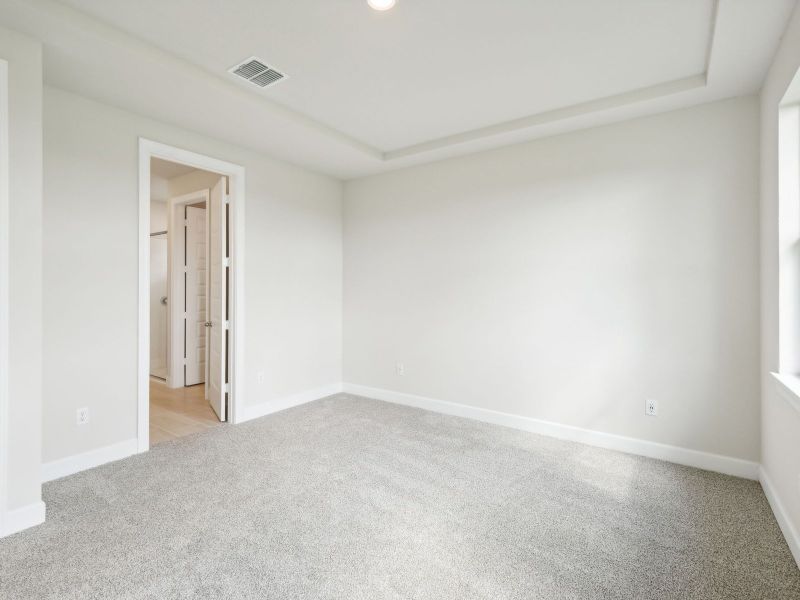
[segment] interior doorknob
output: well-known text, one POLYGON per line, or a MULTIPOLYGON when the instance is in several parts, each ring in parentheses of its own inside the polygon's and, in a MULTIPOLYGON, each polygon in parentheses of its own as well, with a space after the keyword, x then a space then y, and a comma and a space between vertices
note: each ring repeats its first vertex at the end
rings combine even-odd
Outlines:
POLYGON ((212 327, 212 322, 210 321, 208 321, 204 323, 204 326, 208 328, 212 327))

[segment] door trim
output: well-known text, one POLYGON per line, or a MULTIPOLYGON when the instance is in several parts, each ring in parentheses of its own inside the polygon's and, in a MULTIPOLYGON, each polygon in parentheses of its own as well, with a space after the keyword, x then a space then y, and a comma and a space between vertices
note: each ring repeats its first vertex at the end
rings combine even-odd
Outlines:
POLYGON ((9 402, 9 297, 10 247, 9 238, 10 234, 9 221, 10 212, 9 191, 9 131, 8 124, 9 118, 8 95, 8 62, 0 59, 0 538, 7 529, 9 520, 8 507, 9 402))
POLYGON ((245 321, 244 298, 245 252, 245 167, 140 137, 139 142, 139 248, 138 341, 137 444, 138 452, 146 452, 149 448, 149 329, 150 325, 149 300, 150 270, 149 266, 150 200, 150 160, 155 157, 187 165, 229 177, 229 223, 230 293, 229 314, 231 323, 229 343, 230 381, 228 422, 235 424, 244 420, 245 394, 244 377, 245 321))
POLYGON ((176 209, 198 202, 208 202, 209 193, 207 189, 203 189, 180 196, 168 199, 168 232, 167 236, 168 256, 168 293, 167 342, 168 355, 167 366, 167 386, 171 388, 183 387, 185 383, 183 370, 178 368, 183 366, 183 353, 178 351, 174 342, 181 338, 183 332, 182 325, 184 320, 180 316, 183 312, 175 301, 183 297, 185 290, 183 279, 174 276, 180 263, 181 254, 175 250, 183 247, 185 230, 174 226, 180 220, 176 214, 176 209))

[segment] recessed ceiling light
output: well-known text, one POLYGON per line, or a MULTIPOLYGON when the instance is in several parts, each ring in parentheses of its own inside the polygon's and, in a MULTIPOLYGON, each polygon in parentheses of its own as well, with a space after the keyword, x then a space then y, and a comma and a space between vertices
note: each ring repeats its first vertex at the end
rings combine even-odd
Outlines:
POLYGON ((367 0, 368 5, 372 8, 379 11, 383 11, 391 9, 395 4, 395 0, 367 0))

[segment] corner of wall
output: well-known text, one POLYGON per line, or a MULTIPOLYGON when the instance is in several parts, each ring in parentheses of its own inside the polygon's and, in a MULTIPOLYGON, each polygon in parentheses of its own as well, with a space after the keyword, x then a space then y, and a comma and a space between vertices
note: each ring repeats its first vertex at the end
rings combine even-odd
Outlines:
POLYGON ((1 534, 5 535, 41 522, 44 518, 39 471, 41 456, 42 388, 42 92, 42 46, 40 42, 18 32, 0 28, 0 58, 8 62, 8 195, 15 200, 9 203, 7 249, 9 268, 7 273, 8 313, 8 347, 15 350, 8 355, 8 365, 0 365, 7 373, 8 414, 0 416, 5 423, 14 425, 6 430, 5 445, 0 455, 5 455, 5 502, 1 534))

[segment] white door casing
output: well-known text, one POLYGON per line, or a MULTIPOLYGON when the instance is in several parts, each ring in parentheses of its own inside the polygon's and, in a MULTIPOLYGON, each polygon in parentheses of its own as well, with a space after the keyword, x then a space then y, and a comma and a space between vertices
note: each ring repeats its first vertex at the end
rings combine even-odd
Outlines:
POLYGON ((209 233, 209 255, 208 317, 209 333, 207 337, 208 349, 208 400, 221 421, 226 421, 226 391, 227 355, 226 340, 227 298, 227 221, 225 200, 226 192, 226 178, 222 177, 212 189, 209 196, 208 211, 209 233))
POLYGON ((206 367, 206 329, 204 325, 206 320, 206 209, 194 206, 186 206, 185 277, 184 291, 185 297, 185 386, 200 384, 205 381, 206 367))
POLYGON ((0 58, 0 538, 8 531, 8 495, 9 411, 9 274, 10 270, 9 241, 10 234, 9 223, 10 208, 9 189, 9 133, 8 122, 9 118, 8 95, 8 63, 0 58))
MULTIPOLYGON (((149 304, 150 196, 150 160, 155 157, 227 176, 229 232, 229 300, 227 308, 230 327, 228 331, 228 403, 226 410, 227 421, 236 424, 248 419, 245 381, 246 317, 244 292, 246 265, 246 231, 245 226, 246 204, 246 171, 243 166, 184 149, 139 137, 139 225, 137 383, 137 450, 144 453, 150 448, 149 439, 149 334, 150 308, 149 304)), ((3 72, 3 64, 0 60, 0 76, 3 72)))

